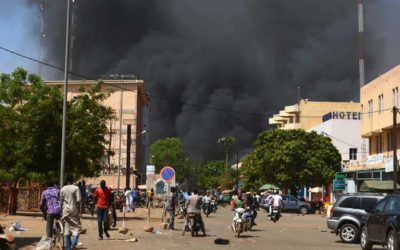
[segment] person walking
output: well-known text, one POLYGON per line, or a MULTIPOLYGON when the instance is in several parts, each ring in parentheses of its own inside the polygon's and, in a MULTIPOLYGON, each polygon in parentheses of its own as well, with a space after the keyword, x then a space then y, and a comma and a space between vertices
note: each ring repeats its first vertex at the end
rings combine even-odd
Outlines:
POLYGON ((110 189, 106 187, 106 183, 105 180, 101 180, 100 185, 100 187, 96 189, 95 194, 96 199, 97 197, 97 210, 98 228, 99 240, 103 240, 103 231, 107 238, 107 240, 110 236, 108 232, 109 227, 108 216, 108 211, 110 203, 110 198, 111 194, 110 189), (104 228, 103 230, 103 226, 104 224, 104 228))
POLYGON ((48 239, 53 237, 53 224, 55 219, 60 217, 61 213, 60 195, 60 191, 59 189, 54 187, 54 182, 50 180, 46 182, 47 189, 43 192, 41 196, 40 207, 43 212, 46 216, 44 216, 47 222, 46 227, 46 231, 48 239))
POLYGON ((168 212, 170 216, 170 221, 168 227, 168 229, 173 230, 175 229, 174 226, 175 213, 176 203, 176 194, 175 196, 176 188, 172 186, 171 186, 169 195, 168 196, 166 207, 166 209, 168 212))
POLYGON ((67 175, 66 180, 67 184, 61 189, 61 193, 60 198, 62 210, 62 220, 64 224, 64 234, 65 238, 66 250, 76 249, 78 242, 79 236, 81 229, 81 223, 79 215, 80 213, 81 196, 79 188, 75 185, 73 185, 73 175, 67 175), (72 241, 71 240, 71 235, 73 236, 72 241))
POLYGON ((131 193, 132 199, 132 204, 134 210, 136 208, 139 207, 140 195, 138 188, 136 187, 131 193))
POLYGON ((87 195, 86 192, 86 184, 84 179, 83 181, 78 183, 78 185, 81 195, 81 216, 82 218, 82 214, 85 212, 86 200, 87 195))

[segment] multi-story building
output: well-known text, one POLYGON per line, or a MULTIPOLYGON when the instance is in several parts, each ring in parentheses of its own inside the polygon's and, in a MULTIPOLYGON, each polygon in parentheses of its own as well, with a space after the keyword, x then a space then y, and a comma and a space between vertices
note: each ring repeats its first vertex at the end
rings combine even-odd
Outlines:
POLYGON ((287 106, 277 114, 273 115, 273 117, 269 119, 269 124, 275 126, 280 129, 302 129, 307 130, 321 123, 326 120, 333 119, 359 119, 360 105, 359 103, 349 102, 322 102, 310 101, 307 99, 303 99, 297 104, 287 106))
MULTIPOLYGON (((369 154, 365 166, 363 166, 362 178, 366 180, 391 180, 393 168, 393 150, 394 146, 392 142, 393 114, 392 109, 394 106, 399 107, 400 65, 380 76, 362 87, 360 91, 361 106, 363 115, 361 125, 361 135, 369 140, 369 154)), ((400 131, 397 129, 397 141, 400 142, 400 131)), ((397 124, 400 123, 399 119, 397 119, 397 124)), ((399 149, 396 154, 399 156, 399 149)))
MULTIPOLYGON (((144 183, 146 174, 145 157, 148 153, 144 143, 149 135, 149 131, 146 131, 148 124, 145 124, 144 114, 144 110, 149 101, 149 97, 146 92, 143 80, 104 80, 101 91, 107 92, 111 91, 110 96, 104 101, 104 105, 111 107, 114 111, 117 119, 110 122, 108 126, 110 131, 107 136, 110 143, 107 148, 115 153, 110 155, 105 154, 103 161, 104 167, 100 174, 101 176, 95 179, 91 179, 87 180, 87 184, 91 183, 96 184, 102 179, 106 180, 107 184, 116 187, 118 186, 118 167, 120 164, 120 187, 126 187, 127 147, 127 124, 131 125, 130 175, 130 187, 144 183), (120 131, 120 122, 122 122, 122 128, 120 131), (121 148, 120 145, 120 132, 121 134, 121 148)), ((75 96, 80 94, 79 88, 84 87, 87 89, 92 85, 96 83, 95 81, 77 80, 71 80, 68 85, 68 99, 72 99, 75 96)), ((48 81, 47 84, 54 85, 62 85, 63 81, 48 81)))

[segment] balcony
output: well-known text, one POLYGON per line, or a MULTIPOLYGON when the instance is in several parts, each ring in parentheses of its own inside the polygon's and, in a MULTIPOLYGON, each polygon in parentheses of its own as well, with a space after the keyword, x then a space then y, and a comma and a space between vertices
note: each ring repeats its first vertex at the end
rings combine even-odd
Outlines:
POLYGON ((301 127, 300 123, 292 123, 288 124, 285 124, 283 128, 285 130, 296 129, 300 129, 301 127))

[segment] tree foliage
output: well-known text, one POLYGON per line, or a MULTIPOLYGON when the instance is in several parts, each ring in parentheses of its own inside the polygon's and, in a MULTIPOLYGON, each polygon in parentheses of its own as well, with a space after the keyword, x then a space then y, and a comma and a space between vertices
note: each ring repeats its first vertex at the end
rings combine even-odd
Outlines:
POLYGON ((173 137, 169 137, 171 138, 161 139, 155 142, 151 146, 151 155, 152 153, 151 162, 154 166, 155 164, 156 172, 159 172, 163 167, 168 166, 174 168, 176 175, 176 182, 182 183, 186 181, 190 178, 192 167, 183 150, 182 144, 179 138, 173 137))
POLYGON ((251 154, 245 157, 241 171, 244 181, 249 188, 256 188, 265 183, 271 183, 283 187, 288 187, 292 185, 297 185, 316 186, 329 184, 334 176, 335 172, 340 171, 340 165, 341 157, 338 151, 329 138, 313 132, 308 133, 303 130, 277 130, 265 131, 259 135, 255 143, 255 149, 251 154))
POLYGON ((216 188, 221 185, 221 178, 224 176, 225 172, 225 162, 220 160, 211 160, 204 164, 202 168, 201 179, 201 183, 204 188, 216 188))
MULTIPOLYGON (((11 182, 15 182, 21 179, 44 180, 48 178, 55 178, 59 176, 59 171, 61 147, 62 106, 63 96, 59 88, 47 85, 38 77, 34 75, 28 75, 25 70, 18 68, 11 74, 1 74, 0 79, 0 178, 11 182)), ((107 123, 115 117, 111 108, 103 106, 102 102, 107 98, 108 94, 100 92, 101 82, 86 91, 82 88, 80 94, 68 102, 66 148, 66 171, 79 176, 93 176, 101 169, 101 160, 105 153, 107 143, 104 135, 107 131, 107 123)))

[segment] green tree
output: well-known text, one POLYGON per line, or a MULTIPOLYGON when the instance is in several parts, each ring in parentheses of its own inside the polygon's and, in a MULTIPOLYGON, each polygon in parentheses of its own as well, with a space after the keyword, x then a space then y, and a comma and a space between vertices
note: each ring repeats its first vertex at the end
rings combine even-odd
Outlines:
POLYGON ((223 145, 225 156, 225 168, 228 173, 229 167, 229 155, 230 149, 235 142, 236 139, 234 137, 228 136, 223 137, 219 138, 217 142, 223 145))
POLYGON ((266 182, 285 187, 289 187, 292 185, 300 185, 313 186, 326 185, 330 183, 334 176, 335 172, 340 171, 340 167, 341 157, 338 151, 329 138, 319 135, 315 132, 308 133, 303 130, 277 130, 265 131, 259 135, 255 143, 255 148, 253 152, 244 159, 242 171, 246 185, 254 188, 258 188, 254 185, 260 185, 266 182))
MULTIPOLYGON (((25 70, 18 68, 11 74, 0 74, 0 180, 6 180, 11 191, 9 198, 9 213, 14 213, 16 208, 16 189, 18 182, 26 180, 43 181, 49 178, 56 179, 59 175, 61 143, 62 104, 63 98, 59 88, 49 86, 43 83, 41 79, 34 75, 28 75, 25 70)), ((86 92, 81 88, 81 94, 68 102, 67 144, 66 159, 66 170, 78 176, 93 176, 101 169, 101 159, 106 151, 106 141, 104 136, 107 132, 106 122, 115 118, 112 109, 101 105, 108 95, 99 91, 101 83, 98 83, 86 92)))
POLYGON ((176 182, 183 183, 190 178, 191 174, 192 167, 183 150, 182 144, 179 138, 172 137, 170 138, 162 139, 155 142, 151 145, 151 162, 155 167, 158 173, 163 167, 168 166, 174 168, 176 175, 176 182))
POLYGON ((202 168, 201 179, 201 183, 204 188, 217 188, 221 183, 221 178, 224 176, 225 172, 225 165, 224 161, 218 160, 211 160, 204 164, 202 168))

